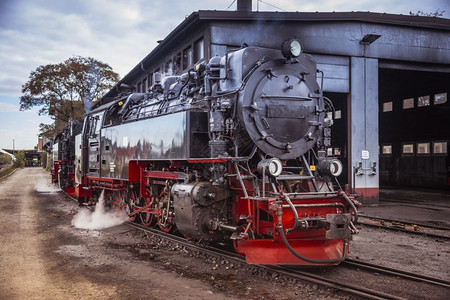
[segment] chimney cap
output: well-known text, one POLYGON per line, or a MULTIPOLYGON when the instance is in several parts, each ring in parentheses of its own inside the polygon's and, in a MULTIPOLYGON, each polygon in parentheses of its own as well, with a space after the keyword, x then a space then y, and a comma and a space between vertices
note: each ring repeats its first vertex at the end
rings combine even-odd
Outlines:
POLYGON ((237 11, 241 11, 250 12, 252 11, 252 0, 237 0, 237 11))

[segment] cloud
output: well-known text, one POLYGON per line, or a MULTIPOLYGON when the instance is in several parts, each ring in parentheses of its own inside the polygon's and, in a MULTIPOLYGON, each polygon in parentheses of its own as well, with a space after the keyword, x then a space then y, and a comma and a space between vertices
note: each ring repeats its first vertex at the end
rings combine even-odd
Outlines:
MULTIPOLYGON (((74 55, 89 56, 107 63, 123 77, 157 46, 157 40, 163 39, 191 13, 200 10, 226 10, 233 0, 212 1, 208 0, 132 0, 128 1, 118 0, 80 0, 76 1, 60 0, 0 0, 0 93, 0 97, 9 96, 16 104, 0 103, 0 112, 4 111, 10 113, 18 106, 22 85, 28 80, 30 72, 42 65, 61 62, 74 55)), ((407 14, 411 11, 416 12, 420 10, 425 12, 446 11, 445 16, 450 15, 450 5, 448 0, 432 0, 428 1, 418 0, 359 0, 319 0, 311 1, 289 0, 266 0, 258 3, 260 10, 278 10, 266 4, 271 4, 288 11, 369 11, 407 14)), ((11 126, 4 120, 3 113, 0 119, 0 127, 6 128, 11 126)), ((235 10, 237 4, 233 4, 229 10, 235 10)), ((256 10, 256 0, 252 8, 256 10)), ((34 140, 36 136, 30 136, 30 140, 34 140)), ((5 137, 0 136, 0 141, 5 137)))
POLYGON ((18 111, 19 107, 18 105, 13 104, 2 101, 0 101, 0 148, 12 148, 12 141, 15 140, 16 149, 33 149, 37 142, 37 137, 39 133, 39 124, 44 123, 49 124, 52 120, 47 116, 38 116, 36 108, 25 112, 18 111))
POLYGON ((0 112, 18 112, 20 108, 19 105, 12 104, 10 103, 0 102, 0 112))

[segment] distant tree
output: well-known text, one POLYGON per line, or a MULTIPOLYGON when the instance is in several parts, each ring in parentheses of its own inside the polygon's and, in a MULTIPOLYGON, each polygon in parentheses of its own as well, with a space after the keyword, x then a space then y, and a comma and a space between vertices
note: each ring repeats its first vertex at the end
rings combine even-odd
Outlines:
POLYGON ((438 8, 438 10, 432 13, 426 13, 422 11, 417 11, 419 12, 413 13, 411 10, 409 14, 413 16, 418 16, 435 17, 443 17, 445 12, 446 11, 440 11, 438 8))
POLYGON ((41 152, 41 156, 40 161, 41 161, 41 165, 44 169, 47 168, 47 153, 48 152, 45 151, 41 152))
POLYGON ((22 95, 20 99, 20 107, 21 111, 30 109, 35 106, 42 107, 39 111, 39 115, 43 115, 47 114, 55 120, 54 124, 41 124, 40 129, 44 136, 49 137, 62 130, 67 123, 71 120, 82 118, 85 112, 90 110, 92 103, 100 99, 102 95, 112 88, 119 81, 119 75, 113 71, 111 67, 107 64, 90 57, 84 57, 76 56, 66 60, 62 63, 39 66, 36 70, 31 72, 29 79, 22 87, 22 95))
POLYGON ((24 165, 25 155, 24 151, 18 151, 20 152, 16 152, 15 155, 16 160, 14 161, 14 165, 17 167, 23 167, 24 165))
MULTIPOLYGON (((61 129, 58 125, 58 130, 56 127, 56 119, 55 122, 52 124, 48 124, 40 123, 39 128, 42 136, 46 137, 51 139, 51 138, 55 137, 55 135, 62 131, 63 125, 61 129)), ((60 123, 59 121, 58 123, 60 123)))

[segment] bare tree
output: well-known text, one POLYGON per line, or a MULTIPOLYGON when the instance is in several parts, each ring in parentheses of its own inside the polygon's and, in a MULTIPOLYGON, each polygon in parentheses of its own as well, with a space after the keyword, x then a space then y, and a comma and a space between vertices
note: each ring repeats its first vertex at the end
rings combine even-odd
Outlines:
POLYGON ((417 11, 419 12, 413 13, 411 10, 409 14, 413 16, 418 16, 435 17, 443 17, 445 12, 446 11, 440 11, 438 8, 438 10, 432 13, 426 13, 422 11, 417 11))

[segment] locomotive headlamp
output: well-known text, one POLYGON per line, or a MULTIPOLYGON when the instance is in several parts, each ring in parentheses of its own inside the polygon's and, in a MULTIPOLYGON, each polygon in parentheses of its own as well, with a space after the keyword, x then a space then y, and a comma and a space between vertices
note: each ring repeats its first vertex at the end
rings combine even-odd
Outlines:
POLYGON ((268 174, 273 177, 279 176, 281 174, 282 170, 282 162, 277 158, 272 158, 268 159, 265 159, 259 162, 258 165, 258 169, 261 174, 264 173, 268 174))
POLYGON ((302 46, 298 39, 290 39, 285 41, 284 41, 282 45, 281 50, 283 56, 288 59, 294 57, 294 58, 299 56, 302 52, 302 46))
POLYGON ((337 159, 326 159, 319 162, 319 165, 318 170, 320 175, 325 176, 332 176, 337 177, 342 174, 343 168, 343 164, 337 159))
POLYGON ((334 176, 336 177, 342 174, 343 169, 343 165, 342 164, 339 160, 335 159, 333 159, 330 166, 330 173, 334 176))

